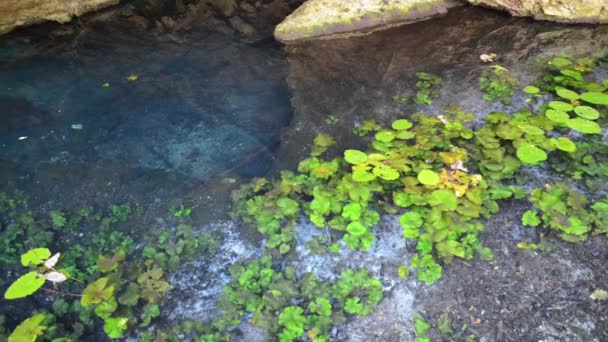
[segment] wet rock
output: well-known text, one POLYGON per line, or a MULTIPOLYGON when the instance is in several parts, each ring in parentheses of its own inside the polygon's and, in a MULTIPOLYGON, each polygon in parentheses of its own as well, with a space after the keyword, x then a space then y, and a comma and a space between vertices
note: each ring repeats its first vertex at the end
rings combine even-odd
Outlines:
POLYGON ((108 6, 117 4, 120 0, 47 0, 43 1, 35 0, 4 0, 0 2, 0 34, 7 33, 20 26, 25 26, 46 21, 54 21, 62 23, 68 22, 74 17, 108 6))
POLYGON ((371 32, 375 30, 418 21, 446 12, 448 8, 457 4, 449 0, 355 0, 346 2, 339 0, 308 0, 276 27, 275 36, 278 40, 287 43, 302 40, 324 37, 330 37, 340 34, 362 34, 371 32))
POLYGON ((508 11, 510 13, 515 16, 526 16, 538 19, 563 22, 584 23, 608 23, 608 0, 574 0, 566 1, 544 0, 522 0, 518 1, 496 0, 468 0, 470 3, 508 11))

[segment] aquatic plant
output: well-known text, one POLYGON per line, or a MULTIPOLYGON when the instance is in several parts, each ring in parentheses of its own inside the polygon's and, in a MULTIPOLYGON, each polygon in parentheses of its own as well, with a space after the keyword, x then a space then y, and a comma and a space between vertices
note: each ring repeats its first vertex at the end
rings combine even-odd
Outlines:
POLYGON ((433 99, 439 98, 440 94, 440 90, 442 82, 441 78, 435 75, 425 72, 417 72, 416 74, 417 78, 416 87, 418 90, 414 98, 414 102, 418 105, 429 105, 433 103, 433 99))
MULTIPOLYGON (((500 101, 506 104, 511 104, 511 99, 515 93, 515 89, 520 83, 506 67, 495 64, 484 69, 480 75, 479 82, 480 87, 484 94, 483 99, 489 102, 496 101, 500 101)), ((528 88, 528 91, 534 92, 533 88, 528 88)))

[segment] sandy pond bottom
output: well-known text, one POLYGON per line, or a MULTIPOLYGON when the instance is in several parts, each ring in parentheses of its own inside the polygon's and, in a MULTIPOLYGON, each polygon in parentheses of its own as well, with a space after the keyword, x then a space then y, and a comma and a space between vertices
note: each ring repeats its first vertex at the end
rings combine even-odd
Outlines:
MULTIPOLYGON (((227 218, 229 192, 249 177, 271 174, 282 168, 294 169, 296 161, 305 157, 312 137, 320 132, 332 134, 339 141, 338 152, 347 146, 357 146, 351 131, 354 124, 370 117, 384 123, 412 112, 414 108, 400 106, 390 99, 412 88, 415 71, 426 70, 443 77, 442 97, 424 111, 432 113, 455 101, 480 117, 491 110, 514 110, 523 104, 523 96, 517 97, 512 106, 489 105, 482 100, 476 78, 481 67, 479 54, 497 52, 500 63, 513 70, 524 83, 533 79, 536 57, 567 53, 584 53, 608 46, 608 27, 574 27, 515 19, 479 9, 455 9, 445 17, 348 40, 311 42, 286 48, 286 57, 278 45, 267 43, 253 45, 228 36, 205 32, 176 33, 178 40, 102 25, 83 37, 75 51, 71 43, 50 51, 35 51, 19 36, 2 43, 6 61, 0 69, 0 103, 10 111, 2 117, 0 171, 4 181, 0 190, 25 189, 40 208, 78 207, 80 203, 137 202, 144 211, 132 232, 137 236, 155 229, 174 229, 175 223, 166 208, 184 200, 194 205, 191 221, 198 232, 220 232, 223 242, 217 254, 184 264, 171 278, 173 287, 168 294, 158 326, 165 326, 184 318, 207 320, 215 316, 214 302, 229 279, 229 266, 261 255, 263 242, 254 230, 227 218), (336 126, 324 123, 330 113, 341 119, 336 126), (131 83, 124 80, 130 73, 139 73, 139 80, 131 83), (71 124, 83 124, 83 130, 72 130, 71 124)), ((608 250, 605 237, 596 237, 578 245, 550 239, 556 250, 545 253, 517 249, 517 243, 538 240, 537 231, 522 227, 519 219, 525 210, 517 201, 504 203, 500 213, 487 222, 480 240, 494 251, 494 261, 456 261, 445 267, 443 278, 432 286, 397 278, 397 267, 407 263, 415 247, 403 241, 397 216, 385 216, 374 230, 379 238, 367 254, 344 249, 337 255, 314 255, 303 245, 320 231, 302 217, 298 226, 298 243, 292 263, 299 272, 315 272, 322 280, 333 280, 345 267, 365 267, 382 280, 386 295, 373 314, 335 327, 330 334, 335 341, 414 341, 412 317, 418 313, 433 322, 444 312, 452 319, 455 341, 474 333, 481 341, 608 341, 608 306, 589 297, 594 290, 608 287, 608 250)), ((272 338, 245 321, 238 329, 237 340, 263 342, 272 338)), ((434 328, 428 335, 435 341, 443 340, 434 328)), ((542 175, 532 185, 539 186, 548 175, 542 175)))

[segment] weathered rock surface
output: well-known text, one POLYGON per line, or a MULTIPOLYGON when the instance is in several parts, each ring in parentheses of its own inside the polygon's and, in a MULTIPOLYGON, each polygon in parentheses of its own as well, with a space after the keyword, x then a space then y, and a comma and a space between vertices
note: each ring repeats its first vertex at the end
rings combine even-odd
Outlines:
POLYGON ((0 34, 4 34, 11 31, 16 27, 29 25, 45 21, 54 21, 64 23, 68 22, 74 17, 105 7, 117 4, 121 0, 0 0, 0 34))
POLYGON ((368 33, 380 28, 384 28, 422 20, 436 15, 445 13, 449 7, 457 4, 451 0, 351 0, 347 1, 339 0, 308 0, 276 27, 275 36, 278 40, 286 43, 314 38, 329 37, 341 34, 359 34, 368 33))
POLYGON ((510 13, 515 16, 528 16, 537 19, 549 20, 563 22, 586 23, 608 23, 608 0, 468 0, 470 3, 508 11, 510 13))

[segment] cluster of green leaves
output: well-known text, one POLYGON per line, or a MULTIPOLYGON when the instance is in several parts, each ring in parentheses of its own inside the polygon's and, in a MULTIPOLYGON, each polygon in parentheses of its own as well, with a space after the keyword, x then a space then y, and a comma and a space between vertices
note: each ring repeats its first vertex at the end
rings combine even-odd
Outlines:
MULTIPOLYGON (((455 331, 451 320, 447 312, 439 315, 435 321, 434 325, 427 321, 420 315, 414 316, 413 320, 416 337, 415 342, 431 342, 431 339, 427 335, 430 330, 434 327, 443 338, 449 338, 450 341, 455 340, 452 338, 458 335, 462 335, 466 331, 468 327, 466 323, 460 328, 460 331, 455 331)), ((462 341, 467 342, 473 342, 477 340, 475 335, 468 334, 470 335, 465 335, 462 341)))
POLYGON ((252 323, 267 330, 272 336, 278 336, 279 341, 291 341, 305 337, 313 341, 327 341, 330 328, 337 323, 344 323, 349 315, 368 315, 373 311, 373 307, 382 299, 382 284, 377 279, 371 278, 365 268, 357 271, 348 269, 342 272, 339 279, 335 283, 319 282, 313 273, 305 273, 298 277, 292 267, 286 266, 281 269, 279 265, 273 265, 271 257, 267 255, 243 265, 235 265, 230 271, 234 279, 225 289, 217 304, 222 313, 212 324, 218 331, 225 331, 230 327, 239 324, 244 314, 252 314, 252 323))
POLYGON ((187 217, 191 216, 192 208, 184 205, 185 204, 181 204, 179 205, 171 206, 170 211, 174 216, 180 218, 187 217))
POLYGON ((515 93, 515 89, 519 86, 519 82, 512 74, 509 70, 502 66, 495 64, 489 66, 483 70, 480 76, 479 81, 480 88, 484 92, 483 99, 489 102, 501 101, 505 104, 511 104, 511 99, 515 93))
POLYGON ((442 82, 441 78, 435 75, 425 72, 417 72, 416 74, 417 78, 416 87, 418 90, 414 98, 414 102, 418 105, 429 105, 433 103, 433 99, 439 98, 440 94, 440 90, 442 82))
POLYGON ((530 200, 537 209, 540 210, 541 218, 538 217, 538 212, 534 210, 529 210, 525 212, 522 218, 522 223, 527 226, 535 227, 543 223, 543 226, 556 230, 561 238, 568 241, 576 242, 585 240, 590 233, 597 234, 608 234, 608 198, 590 204, 586 197, 581 193, 573 189, 565 183, 557 183, 559 184, 547 185, 544 189, 538 188, 531 191, 530 200))

